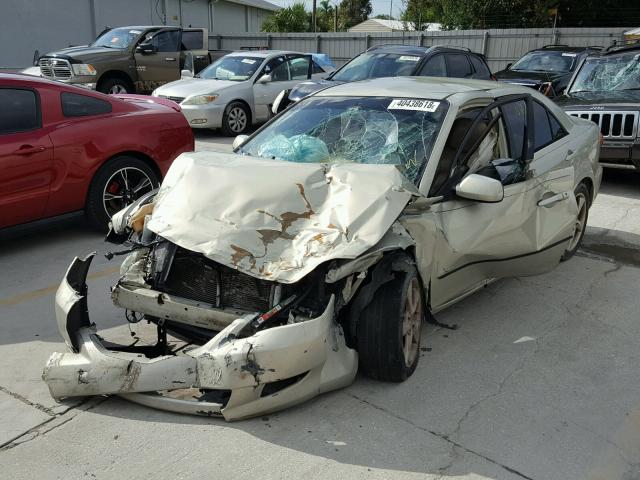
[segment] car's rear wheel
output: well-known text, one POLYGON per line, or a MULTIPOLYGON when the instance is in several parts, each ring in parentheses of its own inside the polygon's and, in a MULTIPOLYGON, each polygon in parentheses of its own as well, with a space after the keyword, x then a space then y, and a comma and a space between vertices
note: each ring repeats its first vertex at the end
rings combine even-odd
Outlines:
POLYGON ((248 129, 250 125, 250 113, 245 105, 240 102, 232 102, 226 107, 222 121, 222 130, 225 135, 230 136, 236 136, 245 133, 248 129))
POLYGON ((125 79, 118 77, 107 77, 99 82, 96 89, 100 92, 107 94, 124 94, 135 93, 133 85, 125 79))
POLYGON ((576 252, 580 246, 585 232, 588 218, 588 214, 590 203, 590 195, 589 188, 584 183, 580 183, 575 191, 575 196, 578 208, 578 212, 576 218, 573 235, 566 250, 561 259, 563 261, 570 259, 576 252))
POLYGON ((370 303, 362 312, 357 328, 357 346, 361 371, 369 377, 380 380, 398 382, 406 380, 415 370, 418 365, 420 341, 425 309, 423 288, 416 267, 412 265, 407 270, 394 272, 395 279, 381 286, 370 303))
POLYGON ((148 164, 137 158, 125 154, 114 158, 101 167, 95 175, 88 192, 86 207, 86 212, 88 219, 93 226, 101 230, 105 229, 111 216, 132 203, 141 196, 159 186, 159 177, 148 164))

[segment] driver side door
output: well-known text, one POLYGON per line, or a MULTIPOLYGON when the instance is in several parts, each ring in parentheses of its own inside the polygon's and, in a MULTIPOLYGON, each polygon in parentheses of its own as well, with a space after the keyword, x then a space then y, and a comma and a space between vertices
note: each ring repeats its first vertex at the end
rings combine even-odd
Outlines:
POLYGON ((561 137, 547 146, 536 143, 534 101, 529 95, 518 95, 500 99, 483 109, 475 118, 474 123, 460 143, 451 169, 438 194, 446 195, 444 201, 432 207, 440 239, 436 240, 431 291, 432 309, 440 309, 496 278, 540 274, 553 269, 559 262, 572 235, 577 213, 577 205, 573 194, 574 176, 573 168, 566 160, 561 137), (461 198, 452 193, 452 189, 467 176, 473 173, 498 179, 503 183, 504 197, 500 202, 488 203, 461 198))
POLYGON ((181 29, 163 29, 153 32, 145 37, 136 48, 134 54, 138 81, 136 86, 138 91, 151 91, 164 84, 172 81, 180 79, 180 61, 181 29), (148 53, 143 53, 142 46, 150 46, 152 47, 148 53))

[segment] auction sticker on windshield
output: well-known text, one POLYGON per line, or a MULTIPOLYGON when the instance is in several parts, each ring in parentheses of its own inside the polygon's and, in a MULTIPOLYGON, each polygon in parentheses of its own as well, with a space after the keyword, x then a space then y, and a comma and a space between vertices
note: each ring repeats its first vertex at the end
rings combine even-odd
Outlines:
POLYGON ((420 57, 416 56, 400 56, 399 59, 399 61, 405 61, 418 62, 420 59, 420 57))
POLYGON ((435 101, 418 99, 393 99, 387 108, 389 110, 393 109, 402 110, 409 110, 431 112, 435 112, 437 109, 440 103, 435 101))

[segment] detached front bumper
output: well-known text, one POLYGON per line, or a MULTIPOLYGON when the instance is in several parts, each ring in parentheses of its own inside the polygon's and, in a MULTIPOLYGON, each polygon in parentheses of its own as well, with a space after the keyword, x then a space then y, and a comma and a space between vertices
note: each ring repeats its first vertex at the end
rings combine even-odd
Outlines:
POLYGON ((323 314, 313 319, 263 330, 250 337, 235 338, 254 317, 249 315, 235 320, 205 345, 179 353, 150 358, 130 347, 125 350, 115 346, 108 347, 89 320, 86 305, 87 292, 85 280, 93 254, 82 260, 75 258, 56 294, 56 314, 60 332, 71 352, 51 354, 42 375, 54 398, 106 394, 117 394, 137 403, 175 412, 223 417, 227 420, 241 419, 271 412, 302 402, 321 393, 349 385, 354 379, 357 369, 357 353, 346 346, 342 329, 334 320, 334 296, 329 302, 323 314))

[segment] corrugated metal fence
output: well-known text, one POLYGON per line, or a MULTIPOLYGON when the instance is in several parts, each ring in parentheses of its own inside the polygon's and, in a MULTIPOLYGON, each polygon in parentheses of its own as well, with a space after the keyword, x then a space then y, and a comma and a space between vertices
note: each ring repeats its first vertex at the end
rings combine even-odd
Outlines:
POLYGON ((527 51, 549 44, 564 44, 572 46, 610 46, 614 40, 619 41, 623 39, 623 32, 629 28, 583 28, 499 29, 431 32, 343 33, 254 33, 210 35, 208 44, 211 49, 225 49, 234 50, 252 47, 323 53, 330 55, 338 67, 354 56, 371 46, 390 43, 428 46, 446 44, 466 47, 476 52, 484 53, 493 72, 500 70, 509 62, 513 62, 527 51))

